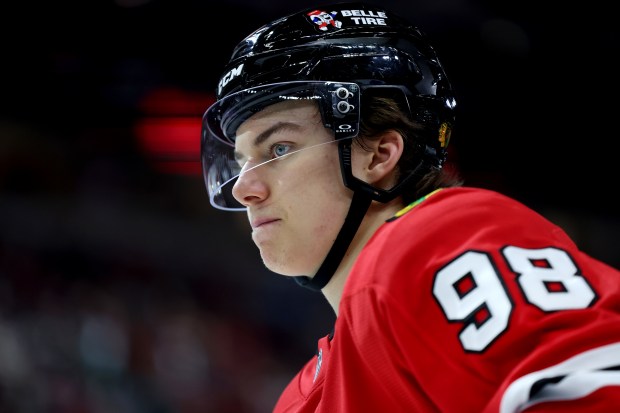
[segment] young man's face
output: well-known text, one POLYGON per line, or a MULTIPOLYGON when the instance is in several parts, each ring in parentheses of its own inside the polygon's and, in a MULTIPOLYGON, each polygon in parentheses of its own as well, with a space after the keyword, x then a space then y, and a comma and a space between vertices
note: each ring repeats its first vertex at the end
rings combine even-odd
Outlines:
POLYGON ((332 245, 343 223, 351 201, 352 193, 343 184, 340 170, 337 145, 332 131, 324 127, 316 103, 305 101, 287 101, 272 105, 251 117, 238 128, 235 146, 236 157, 243 169, 233 188, 233 196, 247 208, 249 220, 252 227, 252 239, 258 247, 264 263, 271 271, 286 275, 312 275, 316 272, 332 245))

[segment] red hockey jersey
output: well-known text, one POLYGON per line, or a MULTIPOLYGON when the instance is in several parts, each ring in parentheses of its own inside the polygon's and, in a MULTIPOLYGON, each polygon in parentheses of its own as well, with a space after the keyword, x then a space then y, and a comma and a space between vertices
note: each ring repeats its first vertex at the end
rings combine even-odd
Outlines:
POLYGON ((319 340, 316 354, 291 381, 276 404, 274 413, 316 413, 413 412, 470 413, 620 412, 620 272, 581 251, 562 229, 517 201, 493 191, 464 187, 443 189, 404 209, 378 229, 360 254, 346 282, 333 333, 319 340))

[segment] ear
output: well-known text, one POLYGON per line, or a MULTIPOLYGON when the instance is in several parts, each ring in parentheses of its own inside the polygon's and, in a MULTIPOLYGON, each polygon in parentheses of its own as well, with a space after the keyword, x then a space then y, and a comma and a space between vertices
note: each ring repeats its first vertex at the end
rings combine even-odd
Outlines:
POLYGON ((367 148, 360 151, 364 153, 361 157, 362 164, 360 170, 360 175, 355 175, 361 179, 376 186, 389 188, 393 186, 396 176, 396 168, 404 149, 404 140, 401 134, 394 130, 388 130, 377 136, 372 139, 365 140, 364 143, 367 148))

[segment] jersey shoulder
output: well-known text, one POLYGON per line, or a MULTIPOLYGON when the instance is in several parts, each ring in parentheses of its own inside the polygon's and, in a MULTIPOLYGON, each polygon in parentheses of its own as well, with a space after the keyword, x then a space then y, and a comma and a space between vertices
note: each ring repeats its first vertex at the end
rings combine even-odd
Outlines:
POLYGON ((426 198, 413 204, 397 214, 378 230, 373 239, 379 245, 399 244, 402 251, 404 245, 408 245, 412 248, 419 248, 421 244, 434 246, 434 248, 451 247, 458 245, 466 245, 470 248, 475 248, 476 241, 483 241, 487 243, 518 242, 524 238, 538 238, 540 242, 565 243, 573 243, 563 230, 541 214, 515 199, 495 191, 472 187, 456 187, 439 190, 426 198))
POLYGON ((492 218, 516 218, 525 217, 529 219, 537 219, 546 220, 543 216, 529 207, 517 200, 501 193, 488 189, 473 187, 454 187, 439 190, 413 203, 398 213, 389 222, 396 221, 403 217, 413 220, 427 219, 428 215, 432 214, 436 216, 435 221, 442 223, 452 223, 464 217, 471 218, 485 218, 485 222, 492 218))

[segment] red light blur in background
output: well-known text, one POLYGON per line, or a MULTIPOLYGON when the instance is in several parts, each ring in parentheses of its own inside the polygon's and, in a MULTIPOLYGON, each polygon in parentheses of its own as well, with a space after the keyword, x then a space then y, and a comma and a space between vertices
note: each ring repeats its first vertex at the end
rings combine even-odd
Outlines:
POLYGON ((134 127, 134 133, 138 141, 139 147, 143 154, 153 165, 157 171, 168 174, 201 176, 200 151, 201 123, 203 112, 216 100, 213 94, 189 92, 174 88, 163 88, 156 90, 145 96, 140 105, 140 110, 146 115, 136 121, 134 127))

